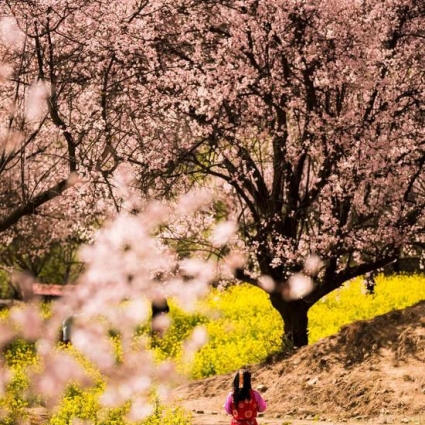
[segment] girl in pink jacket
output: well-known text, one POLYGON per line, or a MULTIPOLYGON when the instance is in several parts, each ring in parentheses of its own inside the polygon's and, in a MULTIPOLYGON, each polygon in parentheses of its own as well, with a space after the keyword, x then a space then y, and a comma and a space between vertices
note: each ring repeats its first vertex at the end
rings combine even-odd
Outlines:
POLYGON ((232 415, 231 425, 257 425, 256 417, 258 412, 262 412, 267 408, 266 403, 259 393, 251 388, 251 373, 246 370, 240 370, 236 375, 233 382, 233 391, 228 394, 224 407, 228 414, 232 415))

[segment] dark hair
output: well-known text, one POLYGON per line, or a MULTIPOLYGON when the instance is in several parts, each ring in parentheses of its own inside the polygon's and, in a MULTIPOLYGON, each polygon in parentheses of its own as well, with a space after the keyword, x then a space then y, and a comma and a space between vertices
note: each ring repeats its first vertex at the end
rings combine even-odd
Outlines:
POLYGON ((250 392, 252 388, 251 387, 251 373, 246 370, 239 370, 236 375, 233 382, 233 400, 236 407, 239 401, 247 400, 251 400, 251 396, 250 392))

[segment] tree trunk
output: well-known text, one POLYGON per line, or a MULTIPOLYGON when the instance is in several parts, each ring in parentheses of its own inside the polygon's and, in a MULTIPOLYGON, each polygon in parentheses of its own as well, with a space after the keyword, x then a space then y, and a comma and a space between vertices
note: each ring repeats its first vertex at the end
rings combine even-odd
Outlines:
POLYGON ((284 325, 283 329, 284 333, 284 340, 290 341, 294 347, 299 347, 308 345, 308 311, 311 305, 303 300, 285 301, 280 293, 276 292, 270 293, 270 299, 273 306, 279 313, 283 319, 284 325))

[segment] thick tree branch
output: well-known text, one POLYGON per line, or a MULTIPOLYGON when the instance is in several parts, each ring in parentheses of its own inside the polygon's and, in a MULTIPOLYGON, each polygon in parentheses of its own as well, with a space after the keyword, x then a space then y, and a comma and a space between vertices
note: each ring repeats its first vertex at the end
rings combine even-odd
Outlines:
POLYGON ((49 189, 41 193, 30 200, 30 201, 11 212, 7 217, 0 221, 0 232, 3 232, 7 230, 25 216, 37 213, 36 212, 37 208, 49 201, 61 195, 67 189, 72 186, 69 182, 69 179, 64 179, 49 189))

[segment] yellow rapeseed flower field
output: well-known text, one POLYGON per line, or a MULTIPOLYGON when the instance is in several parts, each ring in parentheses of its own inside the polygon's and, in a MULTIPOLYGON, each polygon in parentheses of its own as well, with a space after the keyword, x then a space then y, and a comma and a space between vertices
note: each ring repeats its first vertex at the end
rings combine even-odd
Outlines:
MULTIPOLYGON (((250 285, 242 284, 230 288, 224 291, 213 289, 207 298, 201 302, 197 314, 186 314, 172 303, 171 313, 173 324, 163 340, 156 347, 160 358, 172 357, 178 362, 181 370, 195 379, 233 371, 244 365, 252 364, 262 361, 268 356, 281 350, 283 324, 279 314, 271 306, 267 293, 250 285), (198 325, 204 326, 208 335, 208 342, 195 354, 190 363, 186 362, 182 342, 190 334, 192 329, 198 325)), ((380 275, 376 277, 375 295, 367 294, 363 278, 356 278, 330 294, 312 306, 309 312, 309 343, 314 343, 323 338, 336 333, 345 325, 358 320, 369 319, 392 310, 405 308, 425 298, 425 275, 400 275, 388 277, 380 275)))
MULTIPOLYGON (((172 358, 181 372, 195 379, 234 371, 242 366, 260 362, 268 356, 281 350, 283 322, 271 305, 266 292, 249 285, 241 284, 222 291, 213 288, 206 298, 200 301, 196 311, 186 312, 170 299, 171 326, 163 338, 151 338, 149 322, 140 324, 134 343, 148 341, 147 349, 153 350, 158 362, 172 358), (208 341, 196 352, 186 341, 197 327, 203 327, 208 341)), ((312 344, 323 338, 336 333, 345 325, 358 320, 369 319, 392 310, 405 308, 425 298, 425 276, 419 275, 386 277, 381 275, 376 278, 375 294, 371 295, 366 293, 364 281, 360 278, 351 281, 313 305, 309 312, 309 337, 312 344)), ((58 344, 57 350, 68 350, 93 378, 93 387, 82 389, 77 385, 70 383, 55 414, 49 420, 49 425, 65 425, 75 418, 98 421, 104 425, 126 425, 125 416, 131 404, 107 410, 100 405, 99 398, 104 388, 104 378, 93 365, 71 346, 66 347, 58 344)), ((19 419, 25 419, 27 408, 43 404, 42 400, 26 392, 30 370, 37 370, 39 362, 34 343, 18 339, 3 350, 2 360, 11 373, 11 378, 0 400, 0 408, 3 412, 2 423, 11 425, 19 419)), ((190 425, 190 418, 186 413, 175 408, 156 404, 157 410, 140 425, 170 424, 190 425)), ((125 362, 120 336, 111 336, 115 349, 117 362, 125 362)), ((0 321, 7 321, 7 312, 3 310, 0 321)))

